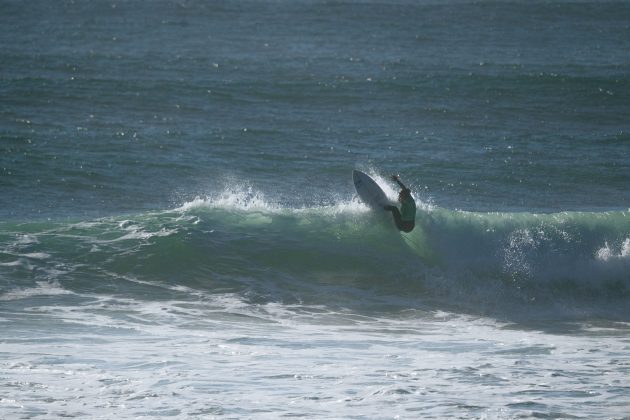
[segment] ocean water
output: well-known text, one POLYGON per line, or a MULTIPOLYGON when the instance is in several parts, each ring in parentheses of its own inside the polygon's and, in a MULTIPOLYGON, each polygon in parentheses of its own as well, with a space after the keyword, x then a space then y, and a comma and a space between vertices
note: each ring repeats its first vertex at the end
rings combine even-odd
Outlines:
POLYGON ((626 419, 630 416, 630 7, 627 1, 302 0, 0 1, 0 418, 211 418, 416 419, 471 418, 494 419, 541 418, 626 419), (370 173, 393 199, 397 192, 388 176, 399 173, 418 203, 417 228, 410 235, 397 233, 388 214, 371 211, 356 199, 350 173, 356 168, 370 173))

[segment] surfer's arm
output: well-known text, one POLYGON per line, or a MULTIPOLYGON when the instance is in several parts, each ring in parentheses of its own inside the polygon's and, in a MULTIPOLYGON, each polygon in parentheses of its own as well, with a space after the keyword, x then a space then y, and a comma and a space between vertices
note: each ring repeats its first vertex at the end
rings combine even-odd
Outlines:
POLYGON ((402 189, 406 190, 407 188, 400 180, 398 175, 392 175, 391 179, 397 183, 402 189))

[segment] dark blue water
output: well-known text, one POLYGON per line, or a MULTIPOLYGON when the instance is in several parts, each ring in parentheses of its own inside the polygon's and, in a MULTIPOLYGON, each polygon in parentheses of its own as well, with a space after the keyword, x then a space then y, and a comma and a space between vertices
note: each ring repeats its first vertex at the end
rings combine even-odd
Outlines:
POLYGON ((169 207, 223 183, 248 182, 293 207, 330 200, 330 192, 352 194, 345 175, 352 166, 369 166, 380 172, 400 172, 428 198, 445 207, 478 210, 627 210, 629 83, 627 75, 628 6, 625 2, 587 3, 547 2, 525 3, 319 2, 130 2, 31 3, 3 2, 2 73, 2 173, 4 213, 16 219, 107 214, 169 207))

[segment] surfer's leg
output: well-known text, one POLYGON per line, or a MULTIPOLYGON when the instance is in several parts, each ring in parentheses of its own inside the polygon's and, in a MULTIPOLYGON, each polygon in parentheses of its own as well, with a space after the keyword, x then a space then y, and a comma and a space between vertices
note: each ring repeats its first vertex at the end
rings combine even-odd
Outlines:
POLYGON ((396 206, 386 206, 384 210, 391 211, 396 225, 399 230, 402 230, 402 223, 401 214, 399 210, 396 206))
POLYGON ((414 228, 416 224, 412 221, 402 221, 401 214, 398 208, 395 206, 388 205, 390 206, 384 206, 385 211, 391 211, 396 225, 397 229, 404 232, 411 232, 414 228))
POLYGON ((401 225, 397 225, 397 226, 399 229, 400 230, 407 233, 411 232, 414 228, 415 226, 415 222, 403 221, 401 225))

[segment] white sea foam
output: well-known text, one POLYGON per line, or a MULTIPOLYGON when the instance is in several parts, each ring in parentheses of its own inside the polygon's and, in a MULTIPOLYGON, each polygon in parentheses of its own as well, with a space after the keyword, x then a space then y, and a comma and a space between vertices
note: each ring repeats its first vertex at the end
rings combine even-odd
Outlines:
POLYGON ((41 281, 38 281, 34 287, 28 287, 16 288, 0 295, 0 300, 7 301, 19 300, 39 296, 46 296, 69 295, 74 294, 74 293, 60 286, 57 282, 41 281))
POLYGON ((296 416, 327 418, 371 417, 387 408, 387 417, 422 418, 530 416, 534 406, 538 411, 598 417, 603 410, 611 417, 623 417, 625 406, 610 403, 610 396, 622 393, 627 373, 628 356, 612 325, 573 335, 558 335, 533 328, 521 329, 488 319, 464 316, 441 311, 435 313, 407 312, 399 316, 365 315, 349 311, 335 312, 320 306, 284 305, 280 303, 252 304, 230 293, 221 297, 209 294, 196 301, 148 301, 111 297, 74 307, 42 306, 31 311, 32 324, 38 316, 54 327, 40 333, 32 333, 28 340, 6 340, 3 344, 4 359, 0 364, 0 383, 5 391, 0 410, 5 417, 45 414, 51 416, 79 415, 96 418, 169 417, 180 418, 224 416, 237 417, 254 413, 257 418, 296 416))
POLYGON ((39 260, 43 260, 51 258, 50 254, 43 252, 31 252, 29 253, 18 254, 18 256, 31 259, 39 260))
POLYGON ((250 185, 246 183, 236 183, 231 186, 226 188, 222 191, 203 197, 199 196, 190 201, 185 203, 177 210, 185 212, 197 208, 216 208, 229 210, 250 211, 258 211, 273 212, 279 210, 278 206, 266 200, 264 193, 257 191, 250 185))
POLYGON ((601 261, 605 261, 622 260, 630 259, 630 238, 626 238, 620 245, 616 246, 612 246, 606 241, 605 245, 596 252, 596 258, 601 261))

